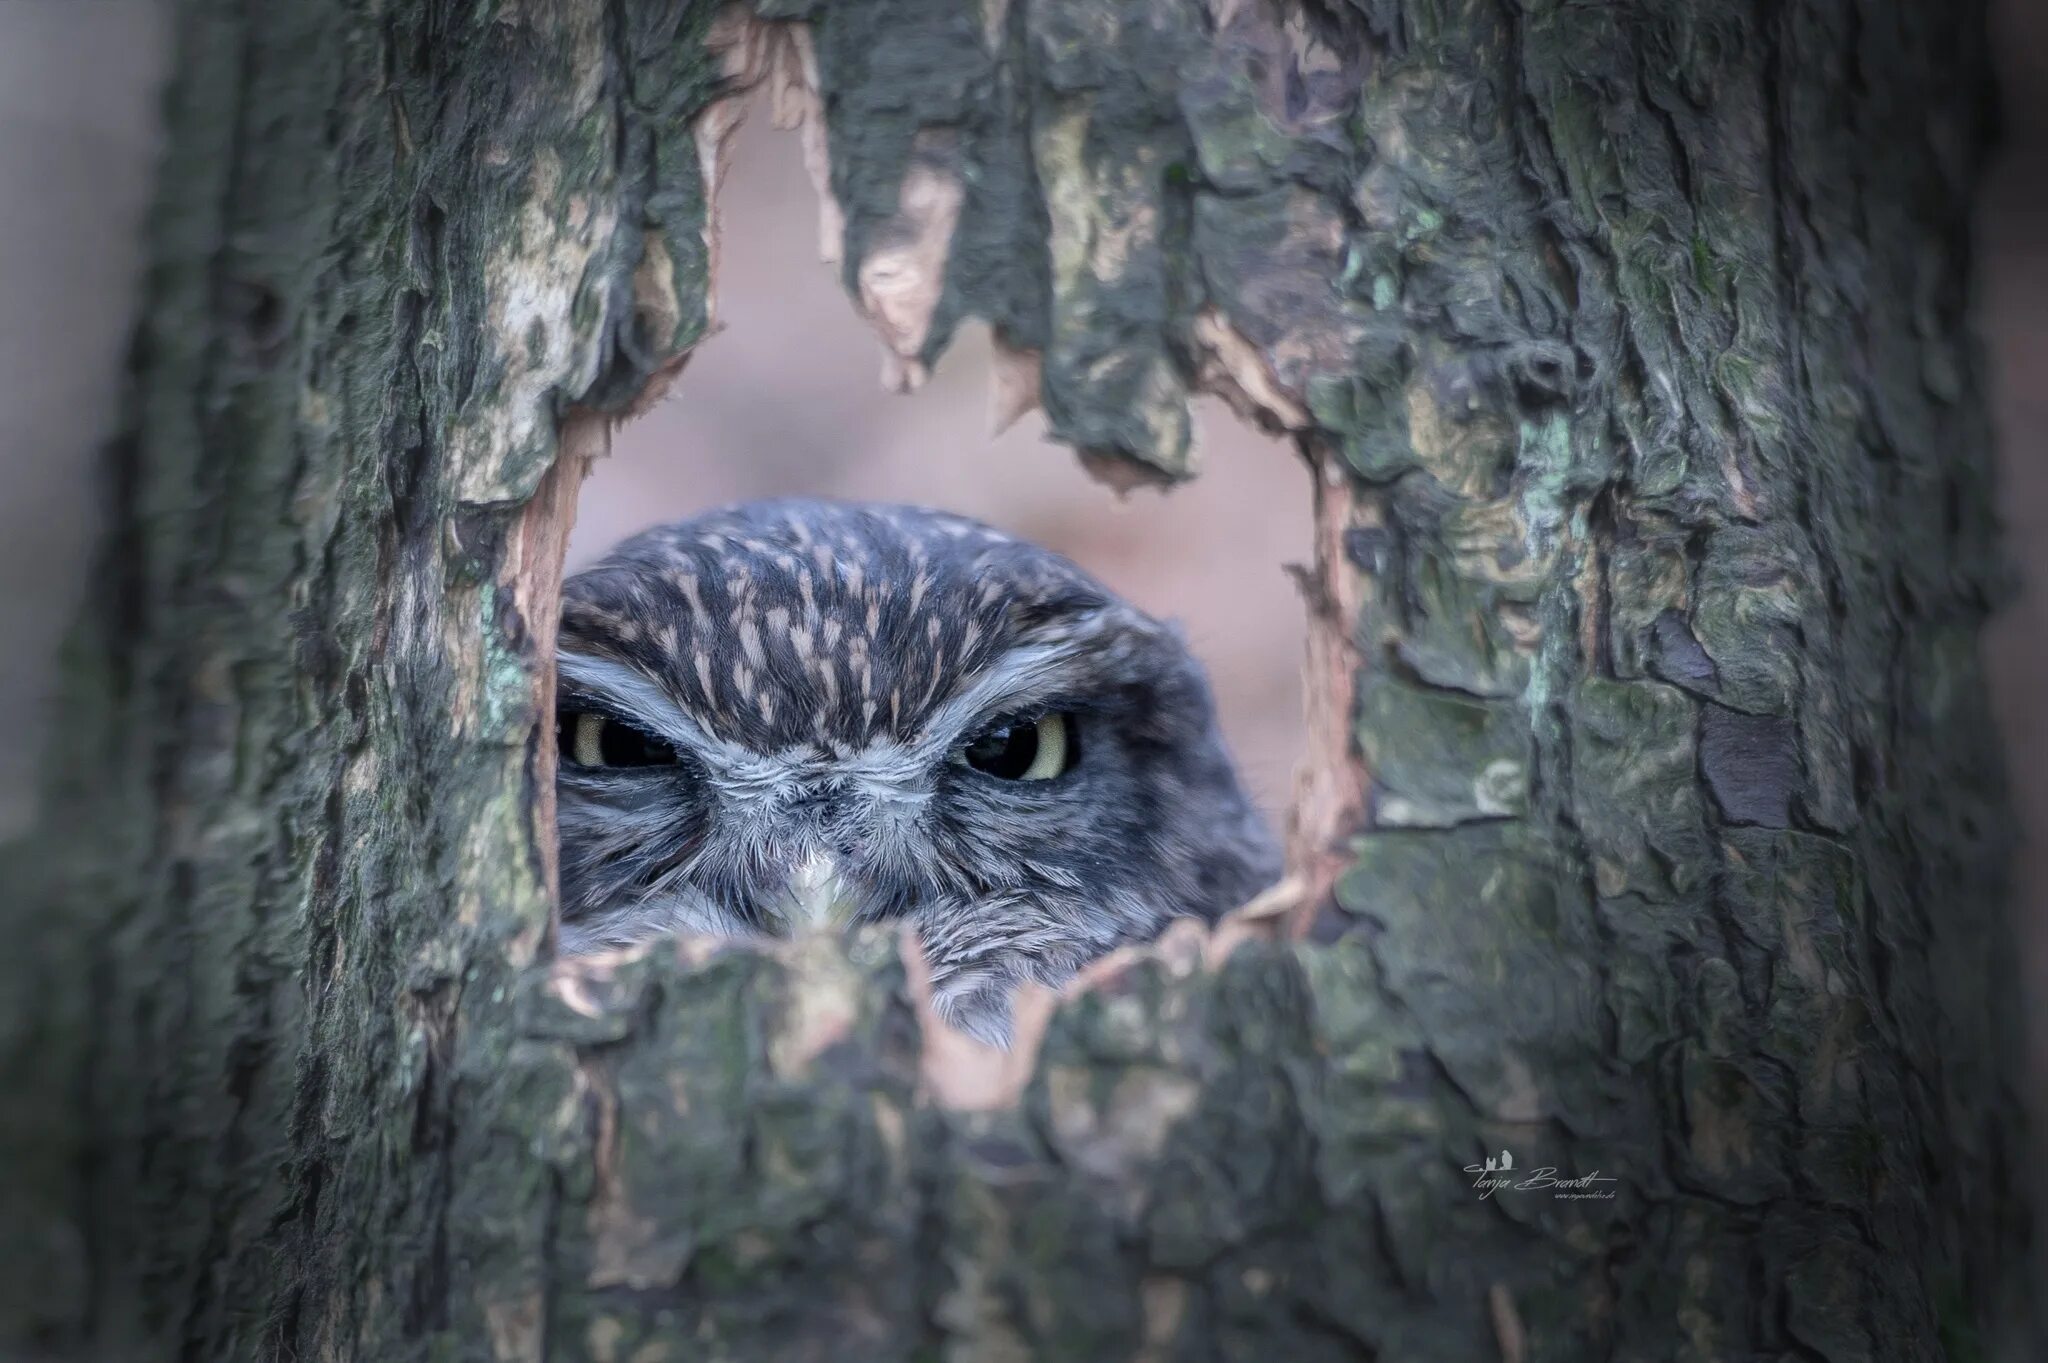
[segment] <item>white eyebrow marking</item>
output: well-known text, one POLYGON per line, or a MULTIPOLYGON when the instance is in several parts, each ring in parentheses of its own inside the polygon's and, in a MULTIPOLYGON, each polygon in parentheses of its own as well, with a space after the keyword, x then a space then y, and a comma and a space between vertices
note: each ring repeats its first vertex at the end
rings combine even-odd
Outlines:
POLYGON ((947 747, 971 724, 1001 710, 1024 706, 1042 697, 1056 686, 1064 664, 1080 651, 1070 645, 1030 644, 1014 648, 996 660, 960 692, 940 704, 930 716, 915 745, 920 748, 947 747))
MULTIPOLYGON (((1073 639, 1051 643, 1034 643, 1012 648, 931 713, 921 732, 906 740, 879 739, 854 752, 847 766, 870 775, 906 779, 912 767, 934 763, 975 723, 1005 710, 1026 707, 1056 690, 1065 664, 1084 650, 1073 639)), ((629 664, 601 656, 564 651, 557 658, 558 673, 566 684, 611 704, 655 734, 689 750, 693 756, 733 776, 757 780, 765 771, 787 775, 787 761, 797 753, 765 754, 708 733, 661 683, 629 664)), ((751 676, 742 662, 734 666, 743 697, 753 690, 751 676)), ((864 657, 855 668, 863 697, 867 695, 871 677, 864 657)), ((871 725, 876 705, 870 698, 863 705, 864 722, 871 725)), ((900 704, 900 694, 891 692, 891 710, 900 704)), ((753 698, 757 707, 768 701, 765 692, 753 698)))
POLYGON ((662 738, 710 760, 728 762, 746 755, 746 750, 709 734, 659 682, 629 664, 597 656, 564 651, 557 655, 558 676, 574 688, 606 702, 662 738))

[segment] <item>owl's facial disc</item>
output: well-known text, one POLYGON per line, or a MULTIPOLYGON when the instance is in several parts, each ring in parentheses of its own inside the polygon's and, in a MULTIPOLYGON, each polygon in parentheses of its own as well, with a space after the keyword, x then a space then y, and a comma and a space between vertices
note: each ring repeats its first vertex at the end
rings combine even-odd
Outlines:
POLYGON ((618 921, 673 920, 691 931, 780 935, 920 914, 929 904, 973 902, 986 893, 1017 889, 1013 876, 992 874, 982 856, 1033 859, 1032 847, 1059 836, 1062 818, 1085 818, 1085 793, 1063 780, 1081 770, 1087 724, 1114 747, 1111 717, 1083 718, 1091 702, 1043 646, 1027 646, 995 661, 910 734, 878 734, 860 746, 810 743, 762 751, 718 734, 659 678, 625 660, 565 648, 558 656, 561 697, 557 726, 565 851, 572 884, 600 914, 564 924, 565 940, 579 944, 618 921))

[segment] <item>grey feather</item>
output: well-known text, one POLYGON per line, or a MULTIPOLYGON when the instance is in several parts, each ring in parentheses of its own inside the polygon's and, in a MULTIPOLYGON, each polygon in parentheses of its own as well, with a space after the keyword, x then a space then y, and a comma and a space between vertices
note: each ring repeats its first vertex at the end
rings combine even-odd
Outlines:
POLYGON ((676 932, 771 936, 792 930, 793 906, 812 902, 814 868, 830 867, 830 892, 848 922, 909 918, 925 946, 940 1011, 976 1036, 1005 1041, 1013 988, 1027 979, 1055 986, 1116 945, 1149 940, 1177 915, 1217 918, 1278 878, 1278 848, 1237 779, 1218 730, 1205 677, 1176 631, 1109 592, 1064 558, 959 516, 899 506, 785 501, 746 504, 638 535, 565 585, 558 672, 565 755, 558 780, 563 881, 562 948, 572 954, 676 932), (1027 728, 1046 715, 1064 716, 1078 756, 1051 780, 1005 779, 960 761, 963 749, 997 722, 1027 728), (632 766, 575 761, 574 717, 590 713, 646 746, 632 766))

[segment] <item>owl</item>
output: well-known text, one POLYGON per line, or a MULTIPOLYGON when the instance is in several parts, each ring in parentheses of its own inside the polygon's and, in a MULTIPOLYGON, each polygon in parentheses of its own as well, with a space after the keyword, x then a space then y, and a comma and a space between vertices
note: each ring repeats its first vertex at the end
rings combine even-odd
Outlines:
POLYGON ((565 584, 558 653, 558 795, 563 951, 580 954, 671 933, 770 938, 806 928, 908 920, 921 940, 938 1014, 973 1035, 1002 1045, 1014 988, 1025 980, 1056 986, 1111 948, 1150 939, 1181 914, 1214 920, 1278 878, 1278 848, 1227 756, 1203 672, 1177 631, 1115 596, 1063 557, 961 516, 905 506, 786 500, 744 504, 638 534, 565 584))

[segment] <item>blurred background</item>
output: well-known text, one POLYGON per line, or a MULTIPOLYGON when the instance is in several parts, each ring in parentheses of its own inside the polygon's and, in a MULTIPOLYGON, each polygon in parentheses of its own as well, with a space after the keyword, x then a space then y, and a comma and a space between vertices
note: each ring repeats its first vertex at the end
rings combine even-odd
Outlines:
MULTIPOLYGON (((581 497, 572 568, 637 528, 735 499, 792 492, 916 501, 962 510, 1063 550, 1152 613, 1179 619, 1212 672, 1226 728, 1260 800, 1278 814, 1302 740, 1298 670, 1303 611, 1280 564, 1306 556, 1308 479, 1288 451, 1209 404, 1199 412, 1205 476, 1169 497, 1140 492, 1125 503, 1087 478, 1064 450, 1045 443, 1036 413, 989 440, 989 346, 979 329, 962 336, 925 389, 909 399, 880 390, 880 348, 816 257, 815 205, 792 134, 775 133, 757 116, 741 135, 726 188, 719 314, 726 329, 702 347, 664 404, 623 431, 581 497)), ((166 29, 158 0, 0 0, 0 641, 0 840, 29 826, 60 636, 75 606, 94 533, 94 450, 113 425, 119 366, 140 261, 137 231, 150 190, 166 29)), ((1988 640, 2018 813, 2031 838, 2021 864, 2035 980, 2048 980, 2048 529, 2048 173, 2048 7, 2036 0, 1994 2, 2006 113, 2006 143, 1981 207, 1979 322, 1993 362, 2009 549, 2025 585, 1988 640)))
POLYGON ((55 649, 77 603, 98 522, 94 468, 97 446, 113 428, 121 360, 140 267, 140 224, 153 185, 159 83, 167 57, 162 5, 151 0, 0 0, 0 642, 0 712, 14 720, 0 727, 0 841, 19 835, 31 820, 37 762, 45 744, 55 649))

